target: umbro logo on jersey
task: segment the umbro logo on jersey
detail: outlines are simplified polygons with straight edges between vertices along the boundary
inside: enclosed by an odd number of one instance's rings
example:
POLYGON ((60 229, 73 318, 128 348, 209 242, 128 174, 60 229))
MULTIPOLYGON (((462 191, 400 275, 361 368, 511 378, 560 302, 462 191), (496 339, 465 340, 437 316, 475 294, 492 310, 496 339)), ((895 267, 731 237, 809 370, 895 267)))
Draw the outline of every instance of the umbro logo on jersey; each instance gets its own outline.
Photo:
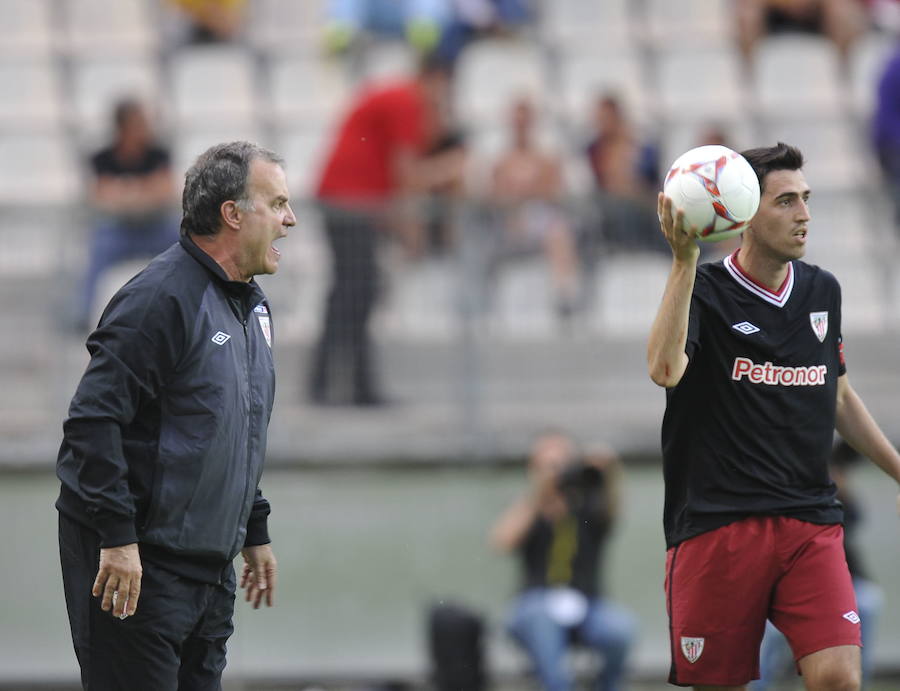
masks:
POLYGON ((841 616, 853 624, 859 624, 861 620, 857 613, 851 610, 841 616))
POLYGON ((754 325, 747 321, 743 321, 732 325, 732 328, 736 330, 745 335, 749 335, 760 331, 760 329, 754 325))
POLYGON ((231 337, 231 336, 221 331, 218 331, 212 336, 211 341, 218 345, 222 345, 228 341, 231 337))

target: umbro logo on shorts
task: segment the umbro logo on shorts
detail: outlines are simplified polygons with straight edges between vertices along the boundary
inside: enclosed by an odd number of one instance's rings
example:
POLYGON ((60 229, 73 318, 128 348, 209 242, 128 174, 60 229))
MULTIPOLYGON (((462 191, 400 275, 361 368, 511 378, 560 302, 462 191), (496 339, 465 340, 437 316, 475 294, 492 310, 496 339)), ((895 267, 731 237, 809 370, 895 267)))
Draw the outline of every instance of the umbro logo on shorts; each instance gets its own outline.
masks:
POLYGON ((859 624, 861 620, 857 613, 851 610, 841 616, 853 624, 859 624))
POLYGON ((221 331, 218 331, 212 336, 211 341, 218 345, 222 345, 229 340, 231 336, 221 331))
POLYGON ((754 325, 747 321, 732 324, 732 328, 736 330, 745 335, 749 335, 760 331, 760 329, 754 325))

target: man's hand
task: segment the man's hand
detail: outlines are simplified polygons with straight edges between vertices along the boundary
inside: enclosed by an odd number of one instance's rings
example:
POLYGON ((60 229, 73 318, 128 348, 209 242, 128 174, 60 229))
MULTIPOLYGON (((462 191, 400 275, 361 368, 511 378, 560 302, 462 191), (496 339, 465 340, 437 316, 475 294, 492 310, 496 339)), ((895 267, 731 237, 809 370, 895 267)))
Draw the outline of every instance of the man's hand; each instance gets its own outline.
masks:
POLYGON ((661 191, 658 196, 658 217, 662 233, 672 249, 673 255, 676 260, 696 260, 699 255, 699 247, 696 241, 697 229, 687 226, 683 211, 674 209, 671 198, 665 197, 661 191))
POLYGON ((134 614, 137 608, 141 587, 142 569, 137 542, 126 545, 101 549, 99 568, 92 590, 93 597, 102 597, 101 606, 102 611, 111 611, 114 616, 123 619, 134 614))
POLYGON ((269 544, 256 546, 246 547, 241 551, 245 562, 239 587, 246 589, 246 601, 251 602, 254 609, 258 609, 264 594, 267 606, 272 607, 274 603, 274 594, 277 581, 277 562, 269 544))

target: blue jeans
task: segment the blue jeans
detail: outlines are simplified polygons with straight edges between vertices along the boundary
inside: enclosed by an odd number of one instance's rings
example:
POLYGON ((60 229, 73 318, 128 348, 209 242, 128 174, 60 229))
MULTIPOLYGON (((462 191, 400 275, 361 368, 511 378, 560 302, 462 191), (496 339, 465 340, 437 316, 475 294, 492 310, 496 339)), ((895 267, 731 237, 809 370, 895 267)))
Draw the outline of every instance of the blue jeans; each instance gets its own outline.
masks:
POLYGON ((449 5, 445 0, 331 0, 328 5, 328 16, 331 21, 351 27, 355 30, 367 29, 384 35, 402 37, 407 23, 411 21, 428 21, 442 26, 449 20, 451 12, 449 5))
MULTIPOLYGON (((778 679, 789 673, 793 665, 792 652, 785 636, 778 631, 771 622, 767 622, 760 653, 760 679, 751 684, 752 691, 768 691, 778 679)), ((878 614, 883 604, 883 592, 877 584, 862 578, 854 578, 853 582, 860 622, 863 647, 861 651, 861 662, 864 681, 870 677, 872 664, 871 659, 875 628, 878 614)))
POLYGON ((113 219, 104 219, 96 227, 91 238, 88 267, 82 288, 77 318, 79 323, 86 324, 91 315, 97 287, 100 278, 105 271, 118 263, 132 259, 145 258, 149 259, 162 252, 178 240, 178 232, 176 224, 167 216, 161 216, 153 220, 143 223, 130 224, 113 219))
POLYGON ((549 614, 545 601, 546 589, 536 588, 525 591, 514 602, 508 624, 508 632, 527 652, 544 689, 548 691, 566 691, 572 688, 572 681, 565 667, 565 653, 573 635, 576 641, 600 653, 605 661, 595 687, 600 691, 614 691, 621 688, 627 660, 636 634, 636 619, 630 611, 605 599, 590 599, 585 619, 573 628, 559 625, 549 614))

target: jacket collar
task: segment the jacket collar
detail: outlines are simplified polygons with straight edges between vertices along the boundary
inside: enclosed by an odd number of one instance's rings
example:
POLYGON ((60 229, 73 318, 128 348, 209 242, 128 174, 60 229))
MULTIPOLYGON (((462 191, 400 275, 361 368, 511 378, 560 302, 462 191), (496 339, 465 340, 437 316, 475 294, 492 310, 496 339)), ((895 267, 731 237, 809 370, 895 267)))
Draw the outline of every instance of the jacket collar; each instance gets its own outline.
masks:
POLYGON ((221 283, 228 293, 246 299, 255 293, 256 298, 251 307, 265 300, 265 296, 254 278, 247 282, 231 280, 220 265, 209 255, 197 245, 189 235, 180 236, 179 242, 185 251, 212 274, 221 283))

